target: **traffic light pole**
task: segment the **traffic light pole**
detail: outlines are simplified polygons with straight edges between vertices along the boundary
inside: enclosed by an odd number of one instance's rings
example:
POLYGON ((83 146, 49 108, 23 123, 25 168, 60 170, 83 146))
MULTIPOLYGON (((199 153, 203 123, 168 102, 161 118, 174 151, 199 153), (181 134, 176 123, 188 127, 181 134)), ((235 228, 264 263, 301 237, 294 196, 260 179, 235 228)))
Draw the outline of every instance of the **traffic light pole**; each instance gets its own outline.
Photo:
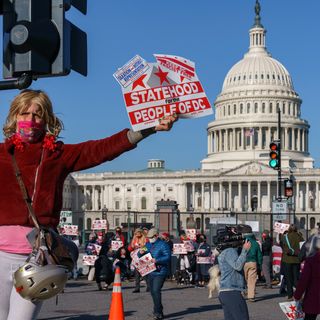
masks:
POLYGON ((279 106, 277 110, 278 114, 278 140, 280 145, 279 152, 279 158, 278 175, 278 199, 280 202, 282 197, 282 193, 281 186, 282 186, 281 179, 282 181, 281 174, 281 138, 281 112, 279 106))
POLYGON ((0 90, 19 89, 24 89, 28 88, 31 84, 33 80, 33 79, 32 75, 28 74, 24 74, 19 77, 19 78, 12 80, 4 81, 0 81, 0 90))

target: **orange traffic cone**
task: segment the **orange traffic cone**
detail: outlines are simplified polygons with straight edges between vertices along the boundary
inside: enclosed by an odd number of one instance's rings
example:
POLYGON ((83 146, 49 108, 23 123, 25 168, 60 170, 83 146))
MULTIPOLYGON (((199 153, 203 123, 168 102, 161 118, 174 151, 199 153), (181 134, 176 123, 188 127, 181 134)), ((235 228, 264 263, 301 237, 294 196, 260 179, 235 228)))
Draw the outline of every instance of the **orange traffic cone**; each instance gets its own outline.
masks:
POLYGON ((123 305, 123 301, 121 289, 121 284, 120 269, 121 268, 117 267, 115 273, 112 296, 110 309, 109 316, 109 320, 125 320, 123 305))

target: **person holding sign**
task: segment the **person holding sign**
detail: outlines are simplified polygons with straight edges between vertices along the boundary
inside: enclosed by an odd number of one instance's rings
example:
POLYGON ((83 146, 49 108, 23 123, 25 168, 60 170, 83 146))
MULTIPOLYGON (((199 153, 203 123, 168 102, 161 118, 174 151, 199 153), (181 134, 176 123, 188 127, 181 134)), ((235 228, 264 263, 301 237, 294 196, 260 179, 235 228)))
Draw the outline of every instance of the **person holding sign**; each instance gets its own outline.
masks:
MULTIPOLYGON (((142 229, 138 228, 134 231, 134 236, 131 241, 128 247, 129 252, 133 254, 137 253, 140 248, 144 248, 147 240, 145 235, 142 229)), ((135 288, 132 293, 136 293, 140 292, 140 286, 141 276, 138 270, 133 265, 134 270, 135 284, 135 288)), ((149 291, 148 285, 147 287, 147 291, 149 291)))
POLYGON ((9 314, 11 319, 21 319, 28 320, 36 318, 42 303, 35 303, 22 298, 15 290, 12 275, 14 271, 11 266, 23 266, 32 249, 32 245, 28 241, 26 237, 34 227, 26 202, 22 194, 13 165, 15 161, 20 172, 21 179, 25 185, 32 206, 39 224, 45 227, 57 228, 60 218, 60 212, 62 208, 62 200, 63 186, 65 179, 70 173, 90 168, 114 159, 125 152, 134 149, 139 141, 158 131, 169 131, 178 116, 171 115, 161 119, 160 123, 154 127, 147 130, 133 132, 132 130, 125 129, 109 137, 98 140, 93 140, 75 144, 66 144, 57 140, 63 127, 61 120, 54 114, 52 104, 47 94, 40 90, 23 90, 12 101, 3 129, 6 138, 5 142, 0 144, 0 180, 3 186, 0 201, 0 280, 1 284, 0 301, 0 319, 7 319, 9 314))
POLYGON ((158 229, 153 228, 148 231, 147 237, 150 241, 146 243, 147 250, 140 249, 138 256, 140 257, 146 254, 151 253, 152 259, 156 266, 156 270, 148 274, 148 279, 150 291, 153 301, 154 306, 153 310, 154 320, 163 320, 163 308, 161 296, 161 289, 164 283, 168 273, 169 265, 171 254, 170 248, 168 244, 160 239, 158 229))

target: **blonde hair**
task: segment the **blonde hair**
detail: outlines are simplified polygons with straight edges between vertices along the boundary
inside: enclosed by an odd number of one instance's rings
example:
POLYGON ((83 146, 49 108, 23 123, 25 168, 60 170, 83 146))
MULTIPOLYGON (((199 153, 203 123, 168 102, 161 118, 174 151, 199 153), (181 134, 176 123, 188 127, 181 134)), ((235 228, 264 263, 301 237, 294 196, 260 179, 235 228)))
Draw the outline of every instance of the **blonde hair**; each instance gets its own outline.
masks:
POLYGON ((146 243, 146 238, 145 234, 141 231, 138 230, 138 233, 137 231, 137 229, 132 239, 131 244, 133 247, 135 244, 139 244, 142 248, 146 243), (141 237, 138 237, 137 235, 140 231, 141 237))
POLYGON ((52 104, 49 97, 44 91, 40 90, 32 90, 28 89, 23 91, 15 97, 10 106, 9 112, 4 125, 3 130, 5 136, 9 137, 16 133, 17 115, 27 110, 33 102, 40 107, 40 115, 44 122, 46 127, 46 131, 51 134, 57 137, 63 128, 63 123, 53 112, 52 104))

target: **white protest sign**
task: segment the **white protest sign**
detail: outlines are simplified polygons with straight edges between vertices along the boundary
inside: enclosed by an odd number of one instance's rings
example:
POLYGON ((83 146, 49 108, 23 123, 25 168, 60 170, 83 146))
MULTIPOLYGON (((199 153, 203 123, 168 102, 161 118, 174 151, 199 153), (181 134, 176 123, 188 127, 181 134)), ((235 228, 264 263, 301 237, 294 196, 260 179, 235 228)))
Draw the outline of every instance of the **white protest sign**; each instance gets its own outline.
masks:
POLYGON ((116 251, 123 246, 123 242, 119 240, 118 241, 114 240, 111 242, 111 247, 112 251, 116 251))
POLYGON ((173 246, 173 254, 187 254, 187 248, 186 248, 184 243, 174 243, 173 246))
POLYGON ((105 219, 101 219, 103 220, 94 220, 92 225, 92 229, 95 230, 102 230, 102 229, 106 230, 107 228, 107 220, 105 219))
POLYGON ((282 234, 287 230, 289 229, 290 225, 288 224, 277 222, 275 222, 274 225, 274 232, 280 233, 282 234))
POLYGON ((294 320, 303 320, 304 318, 304 313, 302 310, 302 308, 300 302, 295 301, 291 301, 289 302, 285 302, 279 303, 280 307, 285 314, 287 318, 287 319, 294 320))
POLYGON ((186 236, 191 240, 196 240, 196 229, 186 229, 186 236))
POLYGON ((161 118, 176 113, 181 118, 189 118, 202 117, 213 113, 210 103, 196 74, 194 62, 184 58, 176 56, 155 54, 156 63, 147 63, 140 56, 136 56, 126 64, 115 72, 114 76, 121 86, 129 119, 132 127, 134 131, 149 128, 158 125, 161 118))
POLYGON ((212 260, 211 256, 205 257, 201 257, 197 256, 197 260, 196 258, 198 264, 212 264, 212 260))
POLYGON ((61 233, 65 235, 74 235, 74 236, 78 235, 78 225, 63 225, 61 229, 61 233))
POLYGON ((192 242, 193 241, 187 240, 182 242, 184 243, 184 246, 186 248, 187 252, 192 252, 196 249, 194 249, 194 246, 192 242))
POLYGON ((82 259, 83 266, 84 265, 86 265, 93 266, 98 257, 97 255, 84 255, 82 259))
POLYGON ((134 264, 136 268, 139 272, 142 277, 150 273, 155 270, 156 270, 156 267, 154 262, 152 262, 152 257, 150 253, 148 253, 144 255, 137 260, 135 260, 135 264, 134 264))

